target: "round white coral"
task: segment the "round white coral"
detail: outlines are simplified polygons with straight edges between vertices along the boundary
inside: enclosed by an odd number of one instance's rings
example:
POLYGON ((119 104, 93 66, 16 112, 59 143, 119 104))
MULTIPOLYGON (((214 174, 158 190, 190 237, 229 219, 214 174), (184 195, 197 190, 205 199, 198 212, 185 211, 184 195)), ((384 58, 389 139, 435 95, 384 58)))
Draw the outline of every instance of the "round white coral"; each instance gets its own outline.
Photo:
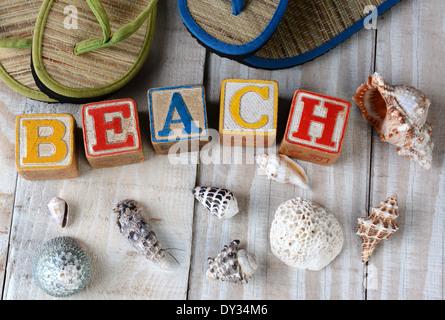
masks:
POLYGON ((286 264, 299 269, 307 269, 317 271, 326 267, 341 251, 343 244, 343 231, 338 221, 334 215, 323 207, 313 204, 309 201, 299 198, 284 202, 278 208, 271 226, 270 235, 271 249, 274 255, 286 264))

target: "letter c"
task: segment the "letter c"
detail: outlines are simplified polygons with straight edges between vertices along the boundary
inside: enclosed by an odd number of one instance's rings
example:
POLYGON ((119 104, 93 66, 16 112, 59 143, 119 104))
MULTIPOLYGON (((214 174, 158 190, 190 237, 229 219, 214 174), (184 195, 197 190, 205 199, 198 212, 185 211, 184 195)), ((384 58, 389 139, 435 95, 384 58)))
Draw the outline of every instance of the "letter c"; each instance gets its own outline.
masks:
POLYGON ((257 93, 265 100, 269 98, 269 90, 267 86, 262 88, 254 86, 249 86, 241 89, 236 92, 233 97, 230 103, 230 111, 233 118, 237 123, 246 128, 251 129, 258 129, 266 125, 268 121, 268 115, 263 115, 258 121, 254 123, 248 123, 241 118, 240 111, 241 99, 243 95, 249 92, 253 92, 257 93))

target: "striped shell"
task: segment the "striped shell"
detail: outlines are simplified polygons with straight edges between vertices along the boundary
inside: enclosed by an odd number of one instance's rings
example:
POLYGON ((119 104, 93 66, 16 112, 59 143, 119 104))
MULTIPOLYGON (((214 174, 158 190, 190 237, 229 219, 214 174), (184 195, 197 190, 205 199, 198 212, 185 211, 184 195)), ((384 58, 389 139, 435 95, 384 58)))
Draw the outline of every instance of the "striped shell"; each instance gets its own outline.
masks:
POLYGON ((388 240, 399 228, 395 220, 399 217, 398 210, 398 202, 397 195, 393 195, 381 203, 379 207, 372 209, 372 214, 367 217, 358 219, 358 230, 357 235, 362 239, 362 262, 365 263, 369 260, 378 243, 382 240, 388 240))
POLYGON ((208 258, 208 263, 209 267, 206 273, 206 277, 209 279, 214 280, 228 281, 236 283, 247 283, 256 270, 258 265, 255 255, 246 251, 245 249, 237 250, 240 243, 240 240, 234 240, 227 246, 226 244, 219 255, 214 258, 208 258))
POLYGON ((308 178, 303 168, 296 162, 292 160, 285 155, 281 154, 264 154, 256 156, 256 161, 259 166, 260 170, 264 172, 267 176, 269 180, 275 181, 281 183, 286 183, 293 184, 304 189, 309 189, 308 182, 308 178))
POLYGON ((132 246, 137 249, 138 252, 146 257, 150 261, 162 267, 167 267, 169 263, 159 242, 154 231, 150 227, 142 218, 143 209, 136 200, 127 199, 117 203, 113 210, 113 211, 117 216, 117 224, 122 235, 124 235, 129 241, 132 246))
POLYGON ((47 242, 38 250, 34 257, 32 267, 32 276, 35 282, 40 289, 47 294, 56 297, 67 297, 75 294, 82 290, 86 285, 90 276, 90 265, 87 257, 79 244, 75 239, 68 237, 58 237, 47 242))
POLYGON ((221 188, 209 187, 205 187, 197 186, 193 191, 195 198, 203 204, 210 212, 212 214, 219 218, 219 219, 224 220, 232 217, 239 212, 237 201, 235 197, 233 192, 229 190, 221 188))

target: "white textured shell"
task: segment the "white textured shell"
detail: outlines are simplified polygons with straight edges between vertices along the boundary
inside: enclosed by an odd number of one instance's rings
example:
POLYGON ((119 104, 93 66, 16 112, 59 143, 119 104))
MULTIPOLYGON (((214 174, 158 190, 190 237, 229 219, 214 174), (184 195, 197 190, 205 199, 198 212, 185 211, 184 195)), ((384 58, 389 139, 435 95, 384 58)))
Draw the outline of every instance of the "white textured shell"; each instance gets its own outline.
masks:
POLYGON ((236 283, 248 283, 248 281, 257 269, 258 265, 255 255, 243 249, 239 250, 238 249, 240 242, 239 240, 234 240, 229 245, 225 245, 222 251, 214 258, 208 258, 208 264, 209 266, 205 276, 209 279, 214 280, 228 281, 236 283))
POLYGON ((308 178, 306 173, 302 166, 285 155, 281 154, 264 154, 256 156, 256 161, 260 168, 267 176, 269 180, 275 181, 281 183, 288 183, 293 184, 300 187, 304 189, 309 189, 308 182, 308 178))
POLYGON ((309 201, 297 198, 285 202, 278 207, 270 231, 270 240, 272 253, 286 264, 292 267, 317 271, 326 267, 341 251, 343 244, 343 231, 338 221, 335 216, 324 208, 309 201))
POLYGON ((434 145, 431 140, 431 135, 433 126, 425 121, 426 120, 431 102, 424 93, 412 87, 399 85, 393 86, 387 83, 379 73, 376 73, 369 77, 367 82, 358 88, 356 93, 353 98, 360 108, 365 119, 369 121, 377 130, 380 134, 380 139, 396 146, 399 155, 409 158, 427 169, 431 168, 432 158, 432 152, 434 145))
POLYGON ((358 228, 357 235, 362 239, 362 262, 365 263, 369 260, 378 243, 382 240, 388 240, 399 228, 396 222, 399 215, 398 210, 398 196, 395 194, 388 198, 383 202, 381 202, 379 207, 373 208, 370 216, 358 219, 358 228))
POLYGON ((52 219, 57 226, 61 228, 65 228, 68 222, 69 207, 66 201, 58 197, 53 197, 47 205, 52 219))
POLYGON ((222 188, 197 186, 193 191, 193 194, 197 200, 201 202, 210 212, 221 220, 229 219, 235 215, 239 212, 237 200, 233 192, 227 189, 222 188))

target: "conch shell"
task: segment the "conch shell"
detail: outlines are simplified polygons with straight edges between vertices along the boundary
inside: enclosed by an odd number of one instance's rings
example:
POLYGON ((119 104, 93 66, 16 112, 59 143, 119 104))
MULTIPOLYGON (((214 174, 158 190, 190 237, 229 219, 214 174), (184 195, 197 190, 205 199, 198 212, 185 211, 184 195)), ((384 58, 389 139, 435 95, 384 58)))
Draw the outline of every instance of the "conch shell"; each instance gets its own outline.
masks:
POLYGON ((373 208, 370 216, 358 219, 358 230, 357 234, 362 240, 362 262, 365 263, 368 261, 377 245, 382 240, 389 239, 399 228, 395 220, 399 217, 398 210, 398 202, 397 195, 393 195, 383 202, 382 202, 378 208, 373 208))
POLYGON ((262 171, 265 172, 269 180, 275 181, 281 183, 288 183, 293 184, 300 187, 304 189, 309 189, 308 182, 308 178, 302 166, 285 155, 281 154, 263 154, 256 156, 256 161, 262 171))
POLYGON ((380 139, 396 146, 399 155, 409 158, 427 169, 431 168, 433 144, 431 140, 431 135, 433 126, 426 122, 428 112, 431 102, 422 92, 412 87, 406 86, 393 86, 387 83, 379 73, 375 73, 359 88, 353 98, 360 108, 365 119, 369 121, 377 130, 380 134, 380 139))
POLYGON ((224 220, 232 217, 239 212, 237 201, 235 197, 233 192, 227 189, 212 187, 207 187, 197 186, 193 191, 195 198, 203 204, 210 212, 221 220, 224 220))
POLYGON ((213 280, 218 279, 222 281, 228 281, 236 283, 248 283, 248 281, 257 269, 258 265, 255 255, 243 249, 239 250, 238 249, 240 242, 239 240, 234 240, 229 245, 225 245, 223 249, 216 258, 208 258, 209 267, 206 273, 206 278, 213 280))
POLYGON ((155 232, 151 228, 143 219, 142 216, 143 209, 137 201, 128 199, 118 202, 112 211, 117 215, 117 225, 122 235, 127 238, 132 246, 136 249, 150 261, 164 268, 169 267, 169 262, 165 254, 165 250, 161 248, 161 245, 157 239, 155 232))
POLYGON ((53 197, 47 205, 52 219, 56 224, 58 226, 61 228, 65 228, 67 224, 68 220, 69 207, 66 201, 58 197, 53 197))

